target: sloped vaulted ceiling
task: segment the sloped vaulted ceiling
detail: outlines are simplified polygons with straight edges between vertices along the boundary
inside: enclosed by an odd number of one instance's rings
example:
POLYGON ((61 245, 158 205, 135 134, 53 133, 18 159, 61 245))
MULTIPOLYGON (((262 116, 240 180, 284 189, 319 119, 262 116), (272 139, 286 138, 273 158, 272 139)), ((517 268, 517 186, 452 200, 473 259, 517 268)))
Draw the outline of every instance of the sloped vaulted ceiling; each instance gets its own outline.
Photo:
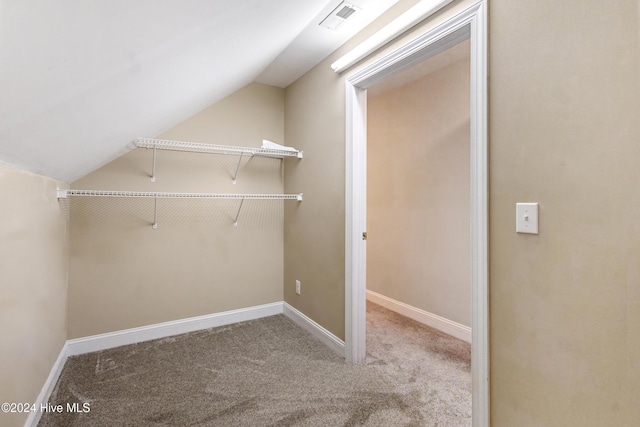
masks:
POLYGON ((64 181, 73 181, 118 156, 135 137, 156 135, 256 79, 316 16, 333 3, 326 0, 59 0, 0 0, 0 161, 64 181))

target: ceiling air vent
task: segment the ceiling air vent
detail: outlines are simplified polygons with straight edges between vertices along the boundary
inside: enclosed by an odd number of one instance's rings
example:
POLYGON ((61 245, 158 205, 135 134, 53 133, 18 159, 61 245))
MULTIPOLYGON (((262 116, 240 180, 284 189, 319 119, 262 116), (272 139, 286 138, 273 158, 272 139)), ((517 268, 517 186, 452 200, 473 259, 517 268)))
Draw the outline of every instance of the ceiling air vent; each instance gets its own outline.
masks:
POLYGON ((355 13, 361 9, 359 7, 349 3, 343 1, 326 17, 321 21, 319 25, 323 27, 327 28, 331 30, 335 30, 350 17, 355 13))

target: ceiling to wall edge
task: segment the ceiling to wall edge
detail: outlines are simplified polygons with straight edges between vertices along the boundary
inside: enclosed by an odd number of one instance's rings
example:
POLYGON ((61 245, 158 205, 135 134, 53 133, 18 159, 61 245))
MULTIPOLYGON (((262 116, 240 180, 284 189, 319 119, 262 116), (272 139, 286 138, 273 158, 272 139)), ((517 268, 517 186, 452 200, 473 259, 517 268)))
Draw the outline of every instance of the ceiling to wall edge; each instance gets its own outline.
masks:
MULTIPOLYGON (((306 28, 291 41, 275 60, 271 62, 251 84, 255 83, 284 88, 293 83, 371 23, 400 0, 356 0, 350 3, 356 4, 360 9, 339 32, 323 28, 318 24, 340 4, 343 0, 332 0, 308 23, 306 28), (315 45, 315 50, 322 52, 320 57, 317 53, 305 62, 304 67, 292 68, 291 64, 296 58, 300 59, 305 43, 311 43, 315 45)), ((86 174, 69 181, 71 183, 104 166, 137 148, 134 139, 108 157, 94 169, 86 174)), ((206 106, 201 112, 210 107, 206 106)), ((226 96, 233 95, 236 91, 226 96)), ((169 126, 165 131, 173 127, 169 126)), ((220 102, 223 98, 216 102, 220 102)))
MULTIPOLYGON (((22 127, 1 129, 7 138, 12 134, 20 135, 12 149, 9 143, 0 154, 0 164, 60 181, 73 182, 100 168, 133 149, 131 141, 137 137, 153 137, 218 102, 243 87, 234 88, 206 105, 202 104, 192 109, 188 116, 180 116, 176 123, 168 123, 162 127, 157 126, 157 121, 139 125, 137 132, 131 125, 119 133, 129 141, 112 141, 107 145, 101 128, 96 128, 92 138, 71 142, 68 134, 78 120, 68 117, 74 105, 93 101, 90 97, 78 98, 75 104, 57 104, 53 101, 65 100, 66 95, 77 97, 78 93, 66 94, 64 86, 58 85, 58 93, 51 97, 51 104, 46 116, 40 117, 39 110, 28 109, 24 111, 7 105, 16 111, 16 117, 38 117, 40 124, 29 131, 30 137, 25 137, 22 127), (37 141, 42 140, 42 131, 47 134, 55 149, 42 150, 38 149, 37 141), (60 126, 55 126, 58 132, 46 133, 48 121, 57 120, 60 126), (92 150, 92 144, 103 142, 101 149, 92 150), (69 151, 76 152, 71 157, 62 153, 69 151), (69 118, 66 124, 59 121, 69 118), (132 135, 131 128, 137 133, 132 135)), ((335 32, 318 26, 323 18, 339 4, 342 0, 323 0, 325 5, 303 29, 287 43, 284 49, 261 71, 257 71, 252 80, 243 85, 253 82, 286 87, 319 63, 385 12, 400 0, 354 0, 350 2, 362 8, 335 32), (274 81, 268 77, 269 70, 276 70, 282 80, 274 81), (283 67, 289 70, 287 76, 282 73, 283 67), (302 61, 302 67, 295 62, 302 61)), ((55 56, 50 56, 51 66, 56 70, 55 56)), ((104 102, 104 107, 96 109, 96 114, 110 107, 104 102)), ((33 87, 53 79, 34 82, 33 87)), ((122 95, 112 91, 115 101, 122 95)), ((89 120, 84 126, 91 126, 95 120, 89 120)), ((14 51, 24 44, 14 45, 14 51)), ((37 72, 44 73, 46 69, 36 69, 37 72)), ((25 105, 26 99, 16 99, 25 105)), ((10 116, 7 123, 12 124, 10 116)), ((77 60, 82 58, 74 54, 77 60)))
POLYGON ((336 30, 330 30, 319 25, 343 0, 330 0, 326 5, 283 50, 256 78, 254 82, 285 88, 297 80, 378 18, 400 0, 352 0, 345 2, 357 6, 358 10, 336 30))
POLYGON ((332 63, 330 68, 337 73, 341 73, 375 52, 383 46, 390 42, 440 10, 454 0, 420 0, 419 2, 396 18, 381 29, 332 63))

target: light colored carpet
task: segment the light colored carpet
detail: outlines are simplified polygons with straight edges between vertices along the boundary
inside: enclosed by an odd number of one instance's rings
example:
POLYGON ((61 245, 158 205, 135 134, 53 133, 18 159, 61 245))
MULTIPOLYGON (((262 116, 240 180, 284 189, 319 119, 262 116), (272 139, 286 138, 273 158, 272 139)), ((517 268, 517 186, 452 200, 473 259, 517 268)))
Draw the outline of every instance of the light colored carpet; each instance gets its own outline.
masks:
POLYGON ((68 360, 50 399, 50 404, 89 403, 90 411, 86 413, 43 413, 40 426, 365 426, 470 426, 471 422, 470 346, 466 343, 436 332, 375 305, 368 303, 368 355, 365 365, 350 365, 285 317, 281 315, 73 357, 68 360))
POLYGON ((421 426, 471 426, 472 385, 471 380, 471 348, 470 344, 439 332, 368 301, 367 306, 367 353, 366 364, 377 369, 394 384, 393 390, 411 401, 420 410, 421 426))

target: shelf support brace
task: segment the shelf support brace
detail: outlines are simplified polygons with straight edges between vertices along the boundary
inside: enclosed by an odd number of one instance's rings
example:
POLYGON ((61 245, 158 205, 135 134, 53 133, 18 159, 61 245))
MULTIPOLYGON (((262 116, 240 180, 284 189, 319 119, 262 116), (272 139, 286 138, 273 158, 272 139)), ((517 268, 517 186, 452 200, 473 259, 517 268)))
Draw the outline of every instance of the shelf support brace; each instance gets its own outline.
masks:
POLYGON ((242 198, 235 218, 233 223, 234 227, 237 227, 238 223, 238 219, 245 199, 243 198, 242 198))
POLYGON ((151 182, 155 182, 156 180, 155 170, 156 168, 156 151, 157 149, 155 144, 153 148, 152 167, 152 171, 151 182))
POLYGON ((154 219, 152 227, 153 229, 157 229, 157 197, 155 197, 154 200, 154 219))
POLYGON ((238 163, 236 168, 235 173, 233 177, 233 184, 236 184, 236 180, 241 162, 243 157, 244 152, 241 152, 240 154, 238 163))

